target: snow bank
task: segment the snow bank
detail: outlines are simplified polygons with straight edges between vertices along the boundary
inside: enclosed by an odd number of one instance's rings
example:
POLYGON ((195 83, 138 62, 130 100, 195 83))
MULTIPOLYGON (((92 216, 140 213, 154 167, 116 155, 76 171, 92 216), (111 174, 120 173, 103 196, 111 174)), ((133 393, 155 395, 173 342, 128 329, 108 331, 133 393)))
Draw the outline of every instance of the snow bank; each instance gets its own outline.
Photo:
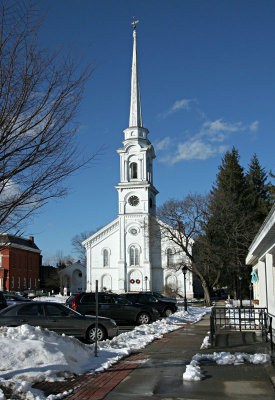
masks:
POLYGON ((220 365, 240 365, 246 362, 254 364, 260 364, 265 363, 270 361, 270 356, 267 354, 258 353, 254 354, 240 353, 236 353, 232 354, 228 352, 215 352, 212 354, 201 354, 199 353, 193 356, 190 364, 186 366, 186 370, 183 374, 183 380, 192 381, 197 381, 203 379, 203 375, 200 368, 200 361, 213 361, 220 365))

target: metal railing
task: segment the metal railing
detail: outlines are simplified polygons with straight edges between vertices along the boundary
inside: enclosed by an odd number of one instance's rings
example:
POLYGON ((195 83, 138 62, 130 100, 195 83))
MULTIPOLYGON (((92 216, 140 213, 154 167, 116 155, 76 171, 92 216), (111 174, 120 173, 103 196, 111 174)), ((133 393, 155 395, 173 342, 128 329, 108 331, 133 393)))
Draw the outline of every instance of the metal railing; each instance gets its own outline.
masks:
POLYGON ((210 339, 211 345, 213 345, 216 333, 220 330, 227 331, 251 331, 260 330, 262 334, 266 341, 270 340, 273 347, 272 340, 272 318, 267 313, 267 308, 241 307, 213 307, 210 317, 210 339))

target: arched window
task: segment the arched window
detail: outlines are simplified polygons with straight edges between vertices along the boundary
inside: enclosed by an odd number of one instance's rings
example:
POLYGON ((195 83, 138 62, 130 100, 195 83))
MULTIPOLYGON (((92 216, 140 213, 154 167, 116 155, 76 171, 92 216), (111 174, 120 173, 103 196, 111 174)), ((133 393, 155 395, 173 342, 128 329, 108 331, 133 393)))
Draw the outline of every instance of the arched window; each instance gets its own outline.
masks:
POLYGON ((107 249, 104 249, 103 254, 103 265, 104 267, 109 266, 109 253, 107 249))
POLYGON ((130 165, 130 178, 133 179, 137 179, 137 164, 136 162, 132 162, 130 165))
POLYGON ((173 263, 173 252, 171 248, 168 248, 167 251, 167 265, 168 267, 172 265, 173 263))
POLYGON ((139 260, 139 251, 137 247, 133 246, 131 246, 130 249, 130 264, 131 266, 135 265, 135 266, 139 265, 140 261, 139 260))

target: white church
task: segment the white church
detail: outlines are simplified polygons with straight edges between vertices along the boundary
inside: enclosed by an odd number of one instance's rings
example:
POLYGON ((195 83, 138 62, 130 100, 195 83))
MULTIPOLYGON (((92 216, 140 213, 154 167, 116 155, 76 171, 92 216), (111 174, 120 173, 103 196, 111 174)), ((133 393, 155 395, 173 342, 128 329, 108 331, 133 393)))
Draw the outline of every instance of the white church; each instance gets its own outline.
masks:
MULTIPOLYGON (((165 286, 173 288, 180 294, 184 295, 184 276, 181 269, 177 270, 171 266, 179 265, 184 256, 175 249, 176 245, 163 237, 156 235, 153 239, 149 226, 149 222, 154 216, 156 209, 156 196, 158 192, 153 183, 153 161, 155 157, 154 149, 148 138, 149 131, 143 126, 138 68, 136 34, 136 27, 133 23, 133 49, 130 108, 129 127, 124 130, 123 146, 117 150, 120 158, 120 181, 116 187, 118 194, 118 217, 88 238, 82 244, 86 247, 87 261, 87 291, 95 291, 96 279, 100 291, 109 290, 113 292, 122 293, 128 291, 145 291, 150 290, 162 292, 165 286)), ((189 299, 193 296, 192 274, 188 271, 186 275, 186 295, 189 299)))

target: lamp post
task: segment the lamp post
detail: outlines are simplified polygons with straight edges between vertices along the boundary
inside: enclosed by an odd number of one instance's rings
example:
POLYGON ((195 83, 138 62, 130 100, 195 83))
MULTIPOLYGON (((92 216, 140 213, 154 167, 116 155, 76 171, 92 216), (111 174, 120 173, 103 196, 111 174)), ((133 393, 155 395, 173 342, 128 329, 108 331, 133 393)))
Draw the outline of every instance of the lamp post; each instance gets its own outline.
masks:
POLYGON ((145 276, 145 291, 147 291, 147 284, 148 278, 149 277, 145 276))
POLYGON ((184 266, 183 265, 182 270, 184 277, 184 310, 187 311, 187 305, 186 290, 186 276, 187 270, 188 270, 186 266, 184 266))
POLYGON ((242 309, 242 277, 240 274, 239 278, 240 286, 239 285, 240 295, 240 306, 242 309))
POLYGON ((252 290, 253 286, 251 282, 250 281, 249 288, 249 293, 250 297, 249 295, 250 303, 250 307, 252 307, 252 290))

